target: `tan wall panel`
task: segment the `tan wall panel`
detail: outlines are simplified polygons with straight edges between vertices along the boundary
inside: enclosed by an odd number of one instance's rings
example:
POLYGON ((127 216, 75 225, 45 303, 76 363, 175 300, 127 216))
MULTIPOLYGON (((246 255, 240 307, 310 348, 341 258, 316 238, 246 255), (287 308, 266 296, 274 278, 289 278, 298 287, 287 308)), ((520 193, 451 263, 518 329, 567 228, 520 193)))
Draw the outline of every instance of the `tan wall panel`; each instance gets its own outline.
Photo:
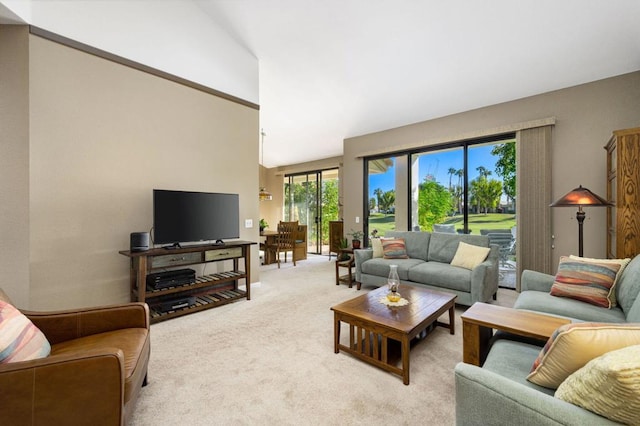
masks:
MULTIPOLYGON (((117 252, 128 248, 130 232, 150 230, 152 224, 152 188, 240 193, 240 238, 254 241, 258 239, 257 163, 258 111, 64 46, 32 35, 30 39, 30 86, 31 154, 30 158, 31 280, 31 302, 34 308, 50 308, 120 302, 128 300, 128 260, 117 252), (244 228, 244 218, 253 218, 255 226, 249 230, 244 228)), ((254 246, 252 263, 255 281, 258 271, 257 247, 254 246)))
POLYGON ((29 65, 28 48, 28 26, 0 25, 0 219, 0 275, 2 279, 0 285, 18 307, 28 308, 29 292, 29 161, 28 70, 29 65))

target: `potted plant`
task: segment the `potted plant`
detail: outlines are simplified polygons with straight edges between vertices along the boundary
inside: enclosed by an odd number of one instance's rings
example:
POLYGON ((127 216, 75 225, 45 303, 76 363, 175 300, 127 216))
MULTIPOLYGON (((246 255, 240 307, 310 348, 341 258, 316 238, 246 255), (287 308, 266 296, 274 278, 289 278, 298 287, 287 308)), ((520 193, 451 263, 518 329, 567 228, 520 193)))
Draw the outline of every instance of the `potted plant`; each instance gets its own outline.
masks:
POLYGON ((270 227, 269 226, 265 219, 261 218, 259 224, 259 228, 260 232, 263 232, 266 228, 270 227))
MULTIPOLYGON (((342 238, 339 242, 339 247, 340 249, 344 249, 348 248, 348 241, 346 238, 342 238)), ((339 261, 344 261, 350 259, 350 258, 349 254, 341 250, 339 256, 339 261)))
POLYGON ((361 231, 354 231, 352 228, 351 231, 348 235, 352 236, 352 245, 353 249, 359 249, 361 245, 361 241, 364 235, 365 234, 361 231))

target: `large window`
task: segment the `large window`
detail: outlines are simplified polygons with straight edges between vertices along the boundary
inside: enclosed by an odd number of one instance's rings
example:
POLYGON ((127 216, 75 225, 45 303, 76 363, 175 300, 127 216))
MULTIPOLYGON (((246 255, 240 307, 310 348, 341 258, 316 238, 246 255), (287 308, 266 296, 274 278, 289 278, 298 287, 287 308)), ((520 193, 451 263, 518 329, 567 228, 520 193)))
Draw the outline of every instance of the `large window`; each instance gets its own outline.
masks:
POLYGON ((398 160, 402 161, 404 157, 384 157, 380 158, 369 159, 366 163, 368 188, 366 192, 368 194, 366 228, 372 233, 378 236, 384 236, 387 231, 396 229, 396 221, 398 217, 406 216, 406 209, 402 208, 397 209, 401 204, 397 203, 396 197, 400 192, 397 185, 402 182, 402 179, 397 179, 396 176, 400 170, 400 165, 398 160))
MULTIPOLYGON (((480 234, 489 235, 491 242, 500 246, 501 268, 507 271, 515 270, 516 180, 515 135, 511 134, 486 139, 460 142, 382 157, 367 158, 365 163, 367 204, 366 213, 365 232, 383 237, 388 230, 419 230, 424 231, 480 234)), ((504 271, 500 278, 510 278, 504 271)))

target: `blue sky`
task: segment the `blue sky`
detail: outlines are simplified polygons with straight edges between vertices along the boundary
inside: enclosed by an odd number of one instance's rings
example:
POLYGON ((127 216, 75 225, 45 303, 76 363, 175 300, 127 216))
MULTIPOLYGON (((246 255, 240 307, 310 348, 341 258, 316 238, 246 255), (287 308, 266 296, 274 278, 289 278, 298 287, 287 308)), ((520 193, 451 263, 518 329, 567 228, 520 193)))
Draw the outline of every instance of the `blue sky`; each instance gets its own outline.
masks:
MULTIPOLYGON (((427 174, 434 175, 436 181, 446 187, 449 185, 449 176, 448 171, 450 167, 457 169, 463 168, 463 152, 461 148, 453 150, 441 151, 421 155, 419 161, 419 176, 421 183, 427 174)), ((469 148, 469 169, 470 179, 474 179, 478 176, 477 167, 483 166, 491 172, 490 179, 502 179, 495 173, 495 167, 496 157, 491 155, 491 151, 493 144, 489 145, 482 145, 469 148)), ((369 190, 370 198, 374 197, 373 191, 378 188, 387 191, 395 189, 395 166, 389 169, 385 174, 373 174, 369 176, 369 190)), ((455 184, 458 180, 454 175, 451 182, 455 184)))

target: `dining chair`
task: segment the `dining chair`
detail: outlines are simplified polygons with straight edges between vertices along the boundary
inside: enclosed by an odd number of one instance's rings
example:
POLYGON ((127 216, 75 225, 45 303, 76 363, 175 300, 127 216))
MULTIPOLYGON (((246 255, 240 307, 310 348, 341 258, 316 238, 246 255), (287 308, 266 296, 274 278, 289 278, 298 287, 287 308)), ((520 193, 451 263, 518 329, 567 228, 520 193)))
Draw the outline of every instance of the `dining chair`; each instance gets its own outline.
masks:
POLYGON ((288 222, 281 221, 278 225, 277 234, 275 238, 275 247, 271 248, 274 249, 276 254, 276 259, 278 264, 278 268, 280 268, 280 253, 284 251, 284 262, 287 262, 287 254, 290 250, 292 257, 293 265, 296 266, 296 258, 294 253, 296 242, 296 235, 298 228, 298 221, 288 222))

